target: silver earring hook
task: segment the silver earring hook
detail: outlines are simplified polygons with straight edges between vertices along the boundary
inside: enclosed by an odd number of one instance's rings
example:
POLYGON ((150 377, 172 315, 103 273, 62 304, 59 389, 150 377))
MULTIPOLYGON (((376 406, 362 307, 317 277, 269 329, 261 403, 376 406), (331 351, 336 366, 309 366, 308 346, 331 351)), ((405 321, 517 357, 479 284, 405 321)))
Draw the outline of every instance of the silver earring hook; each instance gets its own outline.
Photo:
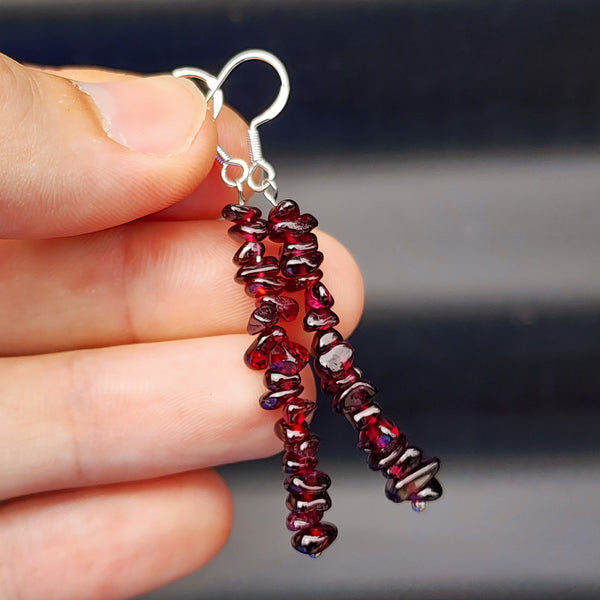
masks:
POLYGON ((204 70, 193 67, 181 67, 172 71, 172 75, 177 78, 188 78, 197 79, 204 82, 207 86, 209 90, 207 100, 212 99, 213 101, 213 119, 217 118, 224 104, 224 95, 221 89, 217 89, 217 78, 204 70))
POLYGON ((214 85, 209 84, 209 92, 206 99, 208 100, 219 91, 224 82, 235 68, 245 62, 251 60, 259 60, 268 64, 274 68, 280 77, 280 88, 277 96, 274 102, 264 111, 252 119, 250 123, 250 130, 255 130, 261 125, 273 119, 282 111, 286 104, 289 97, 290 89, 289 78, 284 65, 276 56, 266 51, 258 49, 250 49, 241 52, 230 59, 224 66, 218 75, 214 85))

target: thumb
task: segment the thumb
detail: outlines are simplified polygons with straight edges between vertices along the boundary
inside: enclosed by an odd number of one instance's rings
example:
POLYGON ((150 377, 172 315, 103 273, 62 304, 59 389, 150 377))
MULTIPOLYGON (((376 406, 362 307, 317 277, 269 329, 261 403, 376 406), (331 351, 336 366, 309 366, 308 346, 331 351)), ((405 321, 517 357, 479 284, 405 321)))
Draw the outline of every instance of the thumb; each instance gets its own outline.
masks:
POLYGON ((209 172, 214 162, 217 139, 215 123, 208 113, 204 97, 191 81, 166 75, 147 77, 126 77, 107 82, 79 83, 35 69, 27 68, 0 54, 0 237, 51 237, 81 234, 121 224, 165 208, 189 195, 209 172))

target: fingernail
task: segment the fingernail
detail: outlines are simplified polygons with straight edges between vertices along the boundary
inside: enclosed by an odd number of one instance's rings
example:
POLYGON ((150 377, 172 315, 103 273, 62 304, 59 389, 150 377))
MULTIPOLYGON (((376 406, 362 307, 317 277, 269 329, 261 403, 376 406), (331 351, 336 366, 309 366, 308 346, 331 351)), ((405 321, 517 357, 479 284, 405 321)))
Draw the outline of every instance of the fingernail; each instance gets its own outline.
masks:
POLYGON ((206 115, 206 102, 203 95, 191 80, 164 75, 97 83, 74 82, 80 89, 91 97, 101 114, 103 128, 111 139, 134 151, 154 155, 165 156, 185 152, 191 145, 201 127, 206 115))

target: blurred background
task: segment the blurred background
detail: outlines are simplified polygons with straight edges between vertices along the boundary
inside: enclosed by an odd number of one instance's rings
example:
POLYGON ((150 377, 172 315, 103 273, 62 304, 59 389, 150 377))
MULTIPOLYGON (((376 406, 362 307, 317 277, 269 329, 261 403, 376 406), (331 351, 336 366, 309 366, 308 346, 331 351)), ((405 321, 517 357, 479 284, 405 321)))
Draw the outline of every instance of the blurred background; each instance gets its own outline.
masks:
MULTIPOLYGON (((99 1, 3 0, 0 4, 0 51, 22 61, 44 64, 93 64, 145 72, 168 71, 177 66, 194 65, 215 72, 237 51, 256 46, 278 54, 289 70, 293 91, 285 112, 261 130, 265 155, 277 167, 282 195, 295 198, 351 250, 365 273, 366 312, 354 338, 358 363, 381 390, 381 401, 415 444, 442 458, 445 496, 421 515, 384 499, 382 477, 368 471, 348 424, 323 406, 314 424, 322 439, 321 465, 334 477, 332 520, 341 528, 337 544, 316 562, 299 556, 289 548, 279 458, 222 468, 236 501, 236 524, 226 550, 201 572, 146 596, 142 600, 213 598, 300 599, 495 599, 508 598, 586 600, 600 597, 600 443, 600 101, 600 2, 589 0, 329 0, 99 1)), ((226 98, 249 118, 272 100, 278 81, 269 68, 248 64, 226 85, 226 98)))

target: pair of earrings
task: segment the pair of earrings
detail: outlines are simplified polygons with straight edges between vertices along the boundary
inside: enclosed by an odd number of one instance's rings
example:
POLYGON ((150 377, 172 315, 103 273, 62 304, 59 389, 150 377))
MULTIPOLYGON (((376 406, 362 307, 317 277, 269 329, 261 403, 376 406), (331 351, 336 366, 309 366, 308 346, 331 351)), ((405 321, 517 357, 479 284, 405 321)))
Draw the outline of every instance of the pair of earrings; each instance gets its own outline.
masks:
POLYGON ((233 223, 227 233, 241 245, 232 259, 237 268, 235 279, 255 301, 255 309, 250 316, 246 331, 255 337, 243 359, 251 369, 264 370, 266 391, 258 400, 264 410, 282 410, 282 415, 276 425, 276 433, 283 443, 283 469, 287 476, 283 485, 288 492, 286 506, 289 510, 286 527, 293 532, 291 543, 295 549, 314 558, 321 554, 337 537, 337 526, 323 520, 324 513, 331 507, 329 475, 317 469, 319 437, 311 431, 308 420, 317 403, 303 397, 300 373, 308 364, 311 355, 324 392, 333 397, 333 409, 346 417, 357 432, 359 448, 367 454, 368 466, 386 477, 385 495, 394 502, 408 501, 417 513, 442 495, 442 488, 435 477, 440 465, 438 458, 424 458, 420 449, 408 444, 405 436, 375 401, 377 391, 354 363, 355 350, 336 329, 340 319, 333 310, 334 299, 322 280, 321 264, 323 260, 314 231, 319 222, 311 215, 302 212, 294 200, 277 201, 277 186, 274 167, 263 158, 257 127, 278 115, 285 105, 289 94, 289 80, 284 66, 273 54, 259 50, 248 50, 233 57, 216 77, 196 68, 181 68, 173 72, 174 76, 201 79, 208 87, 208 99, 213 99, 214 117, 218 115, 223 104, 222 84, 234 68, 247 60, 260 60, 274 67, 282 82, 276 100, 266 111, 251 121, 249 128, 250 163, 230 156, 219 146, 217 152, 224 184, 238 189, 238 203, 224 206, 222 217, 233 223), (295 293, 303 293, 303 329, 314 334, 310 351, 290 338, 283 324, 293 322, 301 312, 295 293), (265 220, 259 208, 246 204, 244 185, 264 195, 273 206, 265 220), (263 241, 267 239, 279 245, 279 257, 268 256, 263 241), (236 178, 230 175, 233 167, 240 173, 236 178))

